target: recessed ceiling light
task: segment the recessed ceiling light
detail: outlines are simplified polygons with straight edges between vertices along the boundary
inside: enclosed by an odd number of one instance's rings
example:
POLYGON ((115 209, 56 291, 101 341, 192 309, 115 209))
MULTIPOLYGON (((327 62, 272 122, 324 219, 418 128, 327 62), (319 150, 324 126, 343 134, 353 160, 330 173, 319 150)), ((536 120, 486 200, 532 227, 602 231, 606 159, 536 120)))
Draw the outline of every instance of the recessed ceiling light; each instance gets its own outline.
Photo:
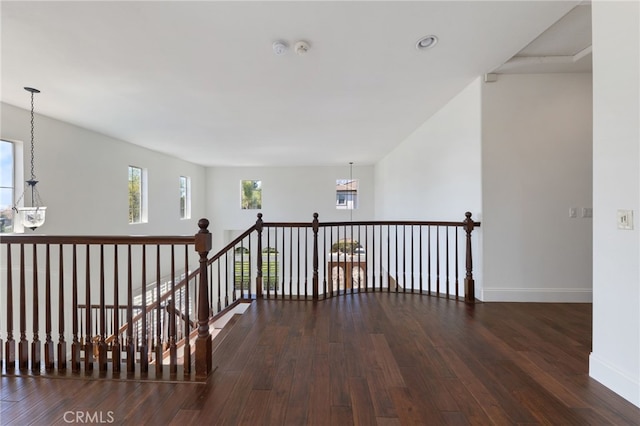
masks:
POLYGON ((431 48, 437 44, 438 40, 437 36, 433 35, 429 35, 419 39, 416 44, 416 48, 419 50, 425 50, 431 48))

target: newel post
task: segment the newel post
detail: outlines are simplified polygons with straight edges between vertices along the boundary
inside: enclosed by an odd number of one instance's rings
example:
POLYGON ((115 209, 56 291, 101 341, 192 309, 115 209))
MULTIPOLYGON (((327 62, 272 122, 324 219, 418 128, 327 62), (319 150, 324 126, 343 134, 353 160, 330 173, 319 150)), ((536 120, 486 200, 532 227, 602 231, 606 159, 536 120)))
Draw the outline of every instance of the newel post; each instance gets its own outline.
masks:
POLYGON ((212 237, 210 232, 208 231, 209 221, 203 218, 199 220, 198 225, 200 229, 195 236, 195 249, 199 256, 199 278, 198 293, 197 297, 198 301, 198 334, 195 344, 195 372, 197 377, 206 377, 212 370, 212 339, 209 329, 209 315, 210 311, 208 289, 208 254, 212 247, 212 237))
POLYGON ((313 216, 312 228, 313 232, 313 277, 312 281, 313 291, 312 295, 314 301, 319 299, 319 272, 318 274, 319 266, 318 237, 319 224, 318 217, 318 213, 314 213, 313 216))
POLYGON ((466 276, 464 281, 465 285, 465 302, 471 303, 475 303, 475 285, 473 277, 472 245, 471 244, 471 234, 474 228, 474 222, 471 218, 471 212, 465 212, 466 219, 463 221, 466 234, 466 276))
POLYGON ((257 240, 257 259, 256 290, 256 298, 263 298, 262 290, 263 292, 263 268, 262 245, 262 236, 263 226, 262 213, 258 213, 257 216, 258 218, 256 222, 257 240))

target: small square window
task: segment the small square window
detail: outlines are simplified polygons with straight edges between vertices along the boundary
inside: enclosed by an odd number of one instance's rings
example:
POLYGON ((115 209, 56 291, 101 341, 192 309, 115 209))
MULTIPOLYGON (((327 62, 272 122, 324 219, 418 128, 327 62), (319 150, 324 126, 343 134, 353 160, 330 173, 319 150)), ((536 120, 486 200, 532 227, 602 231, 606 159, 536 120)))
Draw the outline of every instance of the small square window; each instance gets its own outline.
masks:
POLYGON ((359 183, 357 179, 338 179, 336 182, 336 209, 343 209, 352 210, 358 208, 358 189, 359 183))
POLYGON ((260 180, 242 180, 241 183, 241 209, 262 209, 262 184, 260 180))

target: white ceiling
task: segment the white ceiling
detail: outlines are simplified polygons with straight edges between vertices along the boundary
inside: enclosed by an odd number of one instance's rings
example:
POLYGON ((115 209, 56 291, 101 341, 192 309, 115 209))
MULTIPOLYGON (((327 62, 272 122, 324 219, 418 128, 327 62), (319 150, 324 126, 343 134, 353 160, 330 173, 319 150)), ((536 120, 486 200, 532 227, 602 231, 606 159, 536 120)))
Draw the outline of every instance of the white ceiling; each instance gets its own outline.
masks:
MULTIPOLYGON (((486 72, 503 72, 500 67, 581 2, 577 1, 466 1, 374 1, 224 2, 220 1, 62 2, 1 2, 1 101, 29 109, 29 94, 22 89, 29 85, 43 91, 35 99, 36 112, 206 166, 306 165, 373 164, 384 156, 469 83, 486 72), (279 38, 291 44, 306 39, 311 47, 307 55, 299 56, 292 51, 277 57, 270 46, 279 38), (440 40, 432 50, 415 50, 416 40, 425 35, 436 34, 440 40)), ((524 51, 523 55, 537 56, 546 52, 524 51)), ((546 43, 557 44, 559 36, 552 36, 546 43)), ((46 143, 46 135, 40 135, 37 143, 46 143)))

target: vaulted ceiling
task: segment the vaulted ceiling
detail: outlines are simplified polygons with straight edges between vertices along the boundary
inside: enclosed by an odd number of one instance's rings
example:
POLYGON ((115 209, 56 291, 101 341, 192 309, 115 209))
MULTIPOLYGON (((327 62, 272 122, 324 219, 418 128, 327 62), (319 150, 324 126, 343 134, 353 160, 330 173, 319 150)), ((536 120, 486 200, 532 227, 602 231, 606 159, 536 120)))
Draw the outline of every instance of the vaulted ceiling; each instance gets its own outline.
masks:
MULTIPOLYGON (((29 94, 22 89, 27 85, 43 91, 36 98, 36 112, 206 166, 263 166, 365 164, 377 162, 476 77, 491 72, 523 72, 522 64, 514 71, 514 55, 529 57, 562 56, 588 60, 591 49, 545 52, 532 43, 549 28, 551 34, 537 41, 543 46, 560 46, 567 37, 551 27, 572 10, 582 16, 579 45, 591 36, 584 34, 584 6, 578 1, 406 1, 297 1, 290 2, 200 1, 131 1, 1 2, 1 101, 29 109, 29 94), (437 35, 438 42, 432 49, 418 50, 415 44, 422 36, 437 35), (275 55, 271 44, 280 39, 291 47, 282 55, 275 55), (297 55, 293 46, 302 39, 311 46, 305 55, 297 55)), ((555 63, 561 60, 528 59, 520 62, 555 63)), ((46 143, 46 135, 39 135, 39 143, 46 143)))

